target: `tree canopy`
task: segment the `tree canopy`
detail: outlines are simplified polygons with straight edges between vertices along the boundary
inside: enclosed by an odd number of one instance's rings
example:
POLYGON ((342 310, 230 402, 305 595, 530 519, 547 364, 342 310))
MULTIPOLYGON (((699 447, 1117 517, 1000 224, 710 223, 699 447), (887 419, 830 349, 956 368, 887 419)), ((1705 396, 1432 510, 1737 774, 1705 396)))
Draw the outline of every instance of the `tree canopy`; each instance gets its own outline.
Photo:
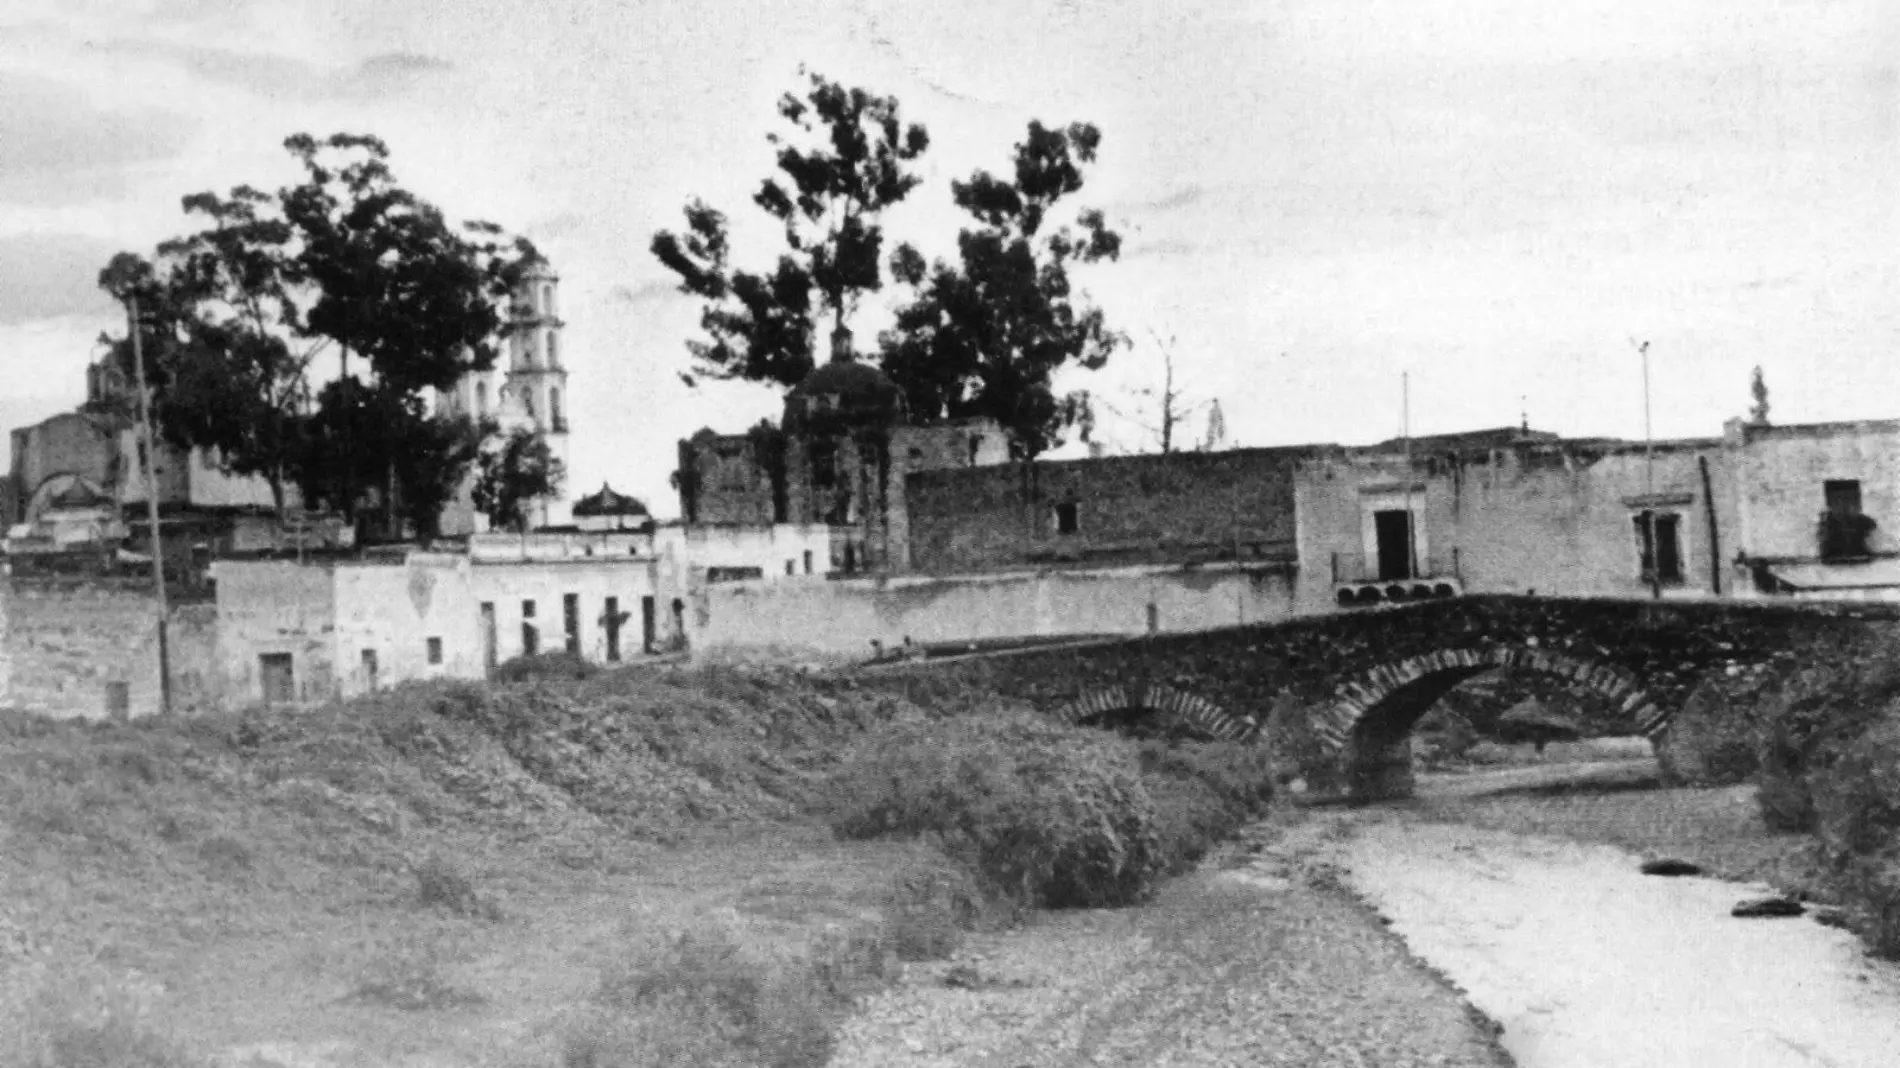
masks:
POLYGON ((1084 187, 1083 165, 1094 162, 1101 135, 1095 126, 1079 122, 1056 130, 1031 121, 1026 138, 1015 146, 1013 175, 1008 181, 981 170, 952 187, 954 201, 976 224, 959 232, 957 260, 929 264, 913 246, 900 246, 892 256, 892 273, 915 290, 913 298, 898 310, 895 325, 881 335, 881 364, 906 394, 912 414, 925 420, 990 416, 1010 431, 1019 454, 1031 457, 1059 443, 1064 429, 1090 426, 1089 399, 1083 390, 1058 396, 1052 387, 1054 372, 1070 362, 1093 371, 1127 340, 1107 326, 1103 312, 1076 297, 1069 276, 1070 266, 1118 258, 1121 240, 1099 210, 1079 209, 1071 223, 1053 224, 1066 199, 1084 187))
MULTIPOLYGON (((182 198, 183 210, 206 225, 158 247, 152 260, 122 252, 101 275, 100 285, 119 299, 138 294, 155 408, 166 439, 176 445, 213 447, 227 471, 266 477, 281 508, 285 484, 297 484, 310 500, 327 499, 349 513, 372 495, 394 510, 397 499, 420 534, 433 531, 437 512, 473 462, 479 428, 428 415, 423 390, 449 387, 463 374, 493 366, 508 328, 506 302, 536 252, 485 221, 452 226, 438 209, 398 184, 388 164, 388 148, 375 137, 339 133, 322 141, 297 133, 284 146, 304 167, 304 180, 270 194, 242 184, 223 195, 207 191, 182 198), (312 361, 332 347, 339 356, 339 376, 320 390, 312 385, 312 361), (348 366, 352 351, 365 359, 367 378, 348 366)), ((116 360, 130 360, 127 338, 112 340, 116 360)))
POLYGON ((776 175, 765 178, 752 201, 783 228, 784 251, 769 270, 747 272, 730 265, 728 218, 698 198, 686 205, 684 232, 661 231, 652 238, 651 252, 680 278, 680 291, 703 300, 701 326, 707 337, 687 343, 698 374, 792 386, 803 380, 814 367, 814 338, 820 317, 829 314, 834 329, 846 326, 862 294, 879 290, 883 283, 883 212, 905 199, 921 180, 909 168, 930 144, 925 127, 902 123, 899 101, 802 71, 809 84, 803 95, 784 94, 777 111, 792 131, 767 135, 776 152, 776 175))

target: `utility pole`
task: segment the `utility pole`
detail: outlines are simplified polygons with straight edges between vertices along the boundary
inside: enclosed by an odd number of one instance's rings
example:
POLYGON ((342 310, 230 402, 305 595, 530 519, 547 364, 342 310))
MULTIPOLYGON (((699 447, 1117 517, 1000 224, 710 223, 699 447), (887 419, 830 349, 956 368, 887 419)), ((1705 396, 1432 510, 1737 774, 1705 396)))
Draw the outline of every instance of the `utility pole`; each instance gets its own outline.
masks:
POLYGON ((1648 351, 1650 342, 1644 340, 1636 344, 1641 358, 1644 402, 1645 458, 1645 511, 1646 541, 1649 557, 1649 576, 1653 599, 1660 600, 1661 588, 1659 564, 1660 554, 1656 539, 1654 496, 1653 438, 1651 423, 1651 401, 1648 351))
POLYGON ((1409 573, 1408 578, 1419 578, 1419 564, 1416 548, 1417 539, 1412 508, 1413 467, 1409 423, 1409 371, 1402 372, 1402 437, 1404 444, 1404 501, 1409 573))
POLYGON ((144 446, 147 507, 152 561, 156 592, 160 711, 165 717, 171 714, 168 632, 168 609, 163 560, 163 549, 159 526, 158 487, 156 476, 157 443, 152 427, 147 379, 142 353, 141 326, 136 293, 129 293, 127 299, 129 326, 139 398, 141 433, 144 446))

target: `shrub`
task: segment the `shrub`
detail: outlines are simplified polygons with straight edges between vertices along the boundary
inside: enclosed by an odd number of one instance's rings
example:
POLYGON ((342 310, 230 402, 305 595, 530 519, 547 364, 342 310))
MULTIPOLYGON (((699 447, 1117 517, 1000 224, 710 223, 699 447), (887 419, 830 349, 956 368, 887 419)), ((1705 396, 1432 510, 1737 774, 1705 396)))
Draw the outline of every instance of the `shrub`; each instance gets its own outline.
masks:
POLYGON ((899 961, 922 961, 948 958, 961 946, 965 932, 978 926, 987 910, 981 889, 969 871, 952 862, 920 866, 899 876, 883 905, 882 937, 899 961))
POLYGON ((1765 671, 1750 670, 1711 676, 1698 685, 1653 744, 1664 781, 1672 785, 1714 786, 1744 782, 1759 770, 1764 741, 1762 734, 1764 700, 1772 681, 1765 671))
POLYGON ((768 1065, 774 1068, 818 1068, 829 1059, 834 1045, 833 1029, 845 1007, 820 980, 809 961, 763 962, 748 957, 725 930, 711 927, 683 932, 652 958, 606 974, 595 994, 593 1010, 583 1015, 564 1037, 564 1068, 633 1068, 653 1064, 735 1066, 768 1065))
POLYGON ((974 716, 934 722, 903 721, 872 733, 856 746, 834 782, 838 798, 832 822, 835 832, 850 838, 938 833, 951 855, 969 864, 995 891, 1027 907, 1099 907, 1132 903, 1144 897, 1167 863, 1156 834, 1154 805, 1139 776, 1133 743, 1102 732, 1067 728, 1029 713, 974 716))
POLYGON ((1806 831, 1815 828, 1811 776, 1826 770, 1891 705, 1900 700, 1900 665, 1879 640, 1868 640, 1834 652, 1824 660, 1786 675, 1764 691, 1757 797, 1765 823, 1778 830, 1806 831))
POLYGON ((1850 924, 1876 954, 1900 958, 1900 706, 1889 706, 1884 717, 1848 745, 1834 762, 1812 775, 1813 806, 1823 861, 1834 875, 1835 888, 1847 910, 1850 924))
POLYGON ((500 908, 478 892, 470 879, 452 864, 439 857, 432 856, 411 868, 417 883, 418 899, 424 906, 441 908, 466 917, 496 921, 503 918, 500 908))
POLYGON ((516 683, 540 680, 584 680, 600 672, 600 668, 574 653, 563 650, 526 656, 517 656, 499 664, 494 671, 494 681, 501 683, 516 683))
POLYGON ((1181 742, 1172 743, 1147 742, 1139 750, 1145 788, 1155 803, 1158 836, 1166 858, 1165 871, 1176 875, 1189 869, 1216 844, 1232 835, 1242 824, 1264 811, 1273 796, 1273 755, 1263 746, 1229 742, 1181 742))

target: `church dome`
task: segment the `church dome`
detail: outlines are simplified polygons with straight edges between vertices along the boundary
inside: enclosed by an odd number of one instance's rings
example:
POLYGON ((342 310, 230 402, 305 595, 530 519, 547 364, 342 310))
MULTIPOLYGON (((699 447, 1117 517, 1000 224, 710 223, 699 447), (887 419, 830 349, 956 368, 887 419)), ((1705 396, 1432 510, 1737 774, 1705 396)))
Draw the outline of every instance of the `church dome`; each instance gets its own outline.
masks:
POLYGON ((834 428, 840 430, 871 426, 886 427, 905 421, 905 397, 900 387, 880 369, 858 361, 851 352, 848 330, 834 334, 831 361, 817 368, 787 394, 784 424, 785 430, 834 428))

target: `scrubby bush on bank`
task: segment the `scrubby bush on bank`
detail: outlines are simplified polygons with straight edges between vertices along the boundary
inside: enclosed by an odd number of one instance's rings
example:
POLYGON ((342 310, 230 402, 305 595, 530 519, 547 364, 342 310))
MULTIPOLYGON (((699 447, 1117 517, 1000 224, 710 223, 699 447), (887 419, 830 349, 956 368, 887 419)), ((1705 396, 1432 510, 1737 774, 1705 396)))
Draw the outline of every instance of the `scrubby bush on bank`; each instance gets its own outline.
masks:
POLYGON ((1763 667, 1735 668, 1733 673, 1712 674, 1693 691, 1653 745, 1664 781, 1671 785, 1711 786, 1744 783, 1759 770, 1764 740, 1765 701, 1776 683, 1771 671, 1763 667))
POLYGON ((1273 797, 1273 758, 1264 746, 1222 742, 1149 742, 1142 743, 1139 755, 1144 784, 1154 801, 1158 834, 1165 858, 1164 871, 1179 875, 1201 859, 1214 845, 1230 836, 1242 824, 1263 812, 1273 797))
POLYGON ((1900 706, 1890 706, 1883 717, 1844 748, 1839 758, 1813 776, 1813 806, 1823 860, 1833 877, 1852 926, 1877 954, 1900 958, 1900 706))
POLYGON ((1881 717, 1884 710, 1900 702, 1900 660, 1885 642, 1868 641, 1840 650, 1821 661, 1788 673, 1763 690, 1757 784, 1764 820, 1776 830, 1814 831, 1813 779, 1851 749, 1852 743, 1881 717))
POLYGON ((1032 714, 1009 712, 939 720, 910 719, 874 732, 855 747, 837 782, 833 829, 848 837, 935 834, 951 854, 969 864, 993 891, 1025 907, 1105 907, 1132 903, 1145 898, 1161 875, 1184 871, 1210 847, 1264 808, 1272 793, 1272 756, 1263 748, 1230 743, 1131 741, 1100 730, 1065 727, 1032 714))
POLYGON ((681 933, 645 960, 635 960, 604 975, 590 1005, 571 1025, 563 1041, 562 1068, 642 1068, 647 1065, 703 1065, 718 1068, 818 1068, 828 1060, 834 1047, 834 1027, 850 1004, 839 988, 882 965, 870 959, 844 961, 822 947, 818 956, 787 961, 758 959, 747 954, 730 933, 714 925, 681 933))
POLYGON ((993 888, 1028 907, 1100 907, 1140 901, 1165 866, 1152 800, 1141 782, 1133 743, 1109 734, 1066 728, 1036 716, 1018 713, 900 722, 874 732, 855 747, 838 782, 834 830, 848 837, 938 833, 951 853, 971 865, 993 888))

